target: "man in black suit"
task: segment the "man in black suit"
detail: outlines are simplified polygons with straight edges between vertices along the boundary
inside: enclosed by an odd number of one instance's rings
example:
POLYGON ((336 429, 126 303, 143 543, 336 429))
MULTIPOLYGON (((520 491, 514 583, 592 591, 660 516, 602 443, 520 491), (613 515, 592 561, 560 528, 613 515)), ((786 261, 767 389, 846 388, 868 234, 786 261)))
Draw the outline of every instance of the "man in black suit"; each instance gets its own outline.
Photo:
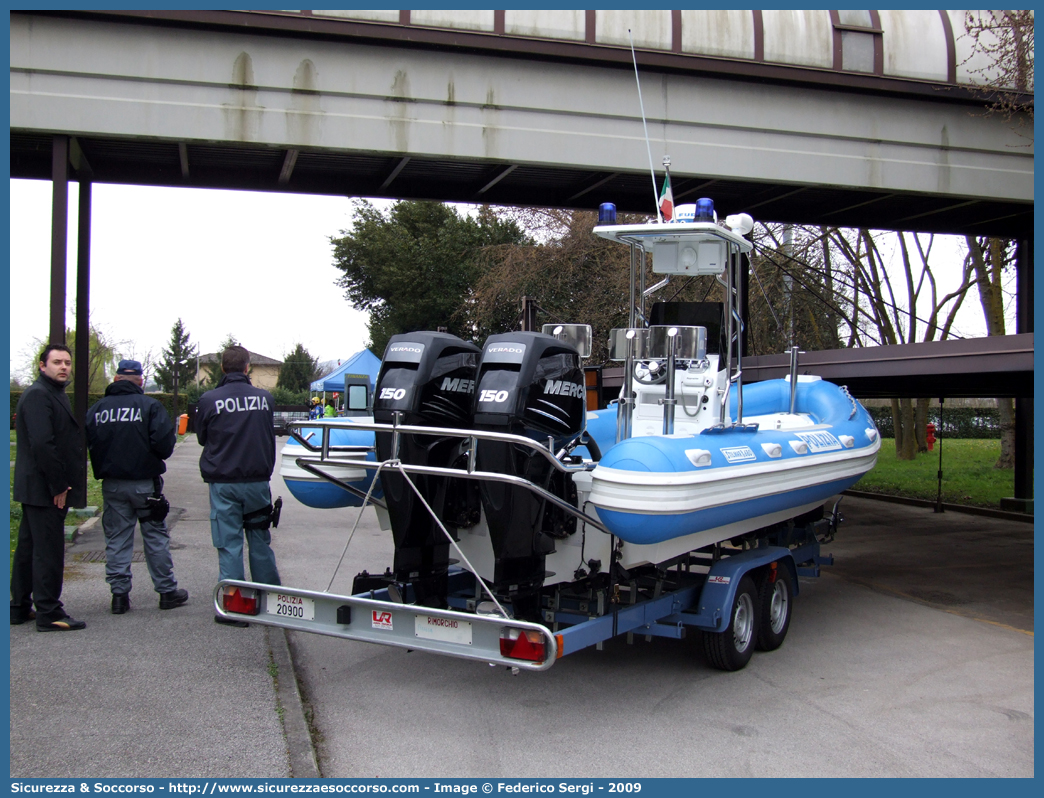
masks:
POLYGON ((65 612, 60 598, 63 582, 65 541, 64 522, 69 506, 83 506, 87 500, 83 489, 85 465, 78 426, 65 390, 71 376, 72 361, 70 349, 64 345, 50 344, 41 353, 39 378, 21 395, 16 410, 16 432, 17 438, 13 498, 22 504, 22 515, 13 562, 11 581, 11 624, 16 625, 35 618, 38 631, 68 631, 86 628, 85 622, 75 620, 65 612))

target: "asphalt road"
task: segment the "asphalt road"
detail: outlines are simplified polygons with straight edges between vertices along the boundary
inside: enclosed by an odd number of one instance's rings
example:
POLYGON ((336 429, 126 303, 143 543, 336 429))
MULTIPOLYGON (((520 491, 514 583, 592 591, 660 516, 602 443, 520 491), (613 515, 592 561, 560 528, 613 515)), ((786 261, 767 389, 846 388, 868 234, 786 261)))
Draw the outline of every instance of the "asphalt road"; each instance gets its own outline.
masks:
MULTIPOLYGON (((299 633, 288 635, 321 772, 326 777, 1033 776, 1033 525, 846 498, 846 524, 830 547, 838 562, 818 580, 802 579, 788 638, 779 651, 757 654, 745 670, 727 675, 704 664, 696 637, 627 644, 621 639, 562 659, 546 672, 518 674, 483 664, 299 633)), ((64 600, 70 613, 89 622, 84 632, 39 635, 30 624, 10 628, 11 777, 283 777, 307 772, 298 734, 280 721, 293 715, 292 675, 278 655, 276 630, 216 626, 210 599, 218 569, 210 540, 207 491, 198 474, 199 447, 190 436, 171 457, 166 493, 178 515, 172 529, 176 575, 192 596, 186 607, 160 612, 143 562, 135 562, 131 613, 111 616, 99 528, 85 535, 68 551, 64 600)), ((378 530, 372 510, 366 510, 340 570, 334 572, 357 511, 315 510, 296 503, 277 476, 272 487, 286 502, 274 544, 284 585, 345 593, 359 569, 383 571, 393 555, 390 536, 378 530)))
MULTIPOLYGON (((757 654, 745 670, 728 674, 711 669, 700 657, 698 640, 611 641, 601 653, 591 648, 559 661, 548 672, 511 675, 505 668, 302 633, 289 634, 302 689, 312 709, 320 766, 325 777, 465 777, 944 776, 1033 776, 1032 525, 846 498, 847 523, 830 547, 839 564, 818 579, 802 579, 788 638, 779 651, 757 654)), ((325 590, 357 511, 315 511, 293 505, 283 515, 296 519, 281 542, 280 564, 286 584, 325 590), (324 518, 340 518, 340 530, 324 518)), ((372 511, 367 511, 333 583, 332 592, 350 592, 351 577, 362 568, 381 571, 392 560, 391 538, 379 531, 372 511)))
POLYGON ((120 616, 110 615, 110 593, 104 578, 104 541, 99 524, 67 550, 63 600, 67 612, 89 624, 84 631, 40 634, 31 622, 10 628, 10 773, 12 777, 240 777, 289 775, 288 757, 270 673, 267 637, 263 628, 236 629, 214 624, 211 594, 218 577, 216 554, 211 543, 207 492, 198 472, 199 447, 192 438, 178 445, 169 463, 164 492, 172 506, 172 552, 178 585, 190 591, 188 605, 161 612, 144 561, 132 562, 131 612, 120 616))

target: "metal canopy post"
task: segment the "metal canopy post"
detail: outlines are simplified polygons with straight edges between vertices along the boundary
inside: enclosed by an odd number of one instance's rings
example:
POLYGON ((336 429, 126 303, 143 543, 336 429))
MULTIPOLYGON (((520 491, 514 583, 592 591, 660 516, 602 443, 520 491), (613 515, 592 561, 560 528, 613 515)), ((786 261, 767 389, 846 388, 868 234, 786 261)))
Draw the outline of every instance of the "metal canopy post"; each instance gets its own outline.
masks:
MULTIPOLYGON (((1033 399, 1029 397, 1016 397, 1015 402, 1014 480, 1014 500, 1012 509, 1024 512, 1033 512, 1033 399)), ((1033 239, 1031 237, 1017 241, 1016 268, 1017 279, 1016 296, 1016 333, 1034 333, 1033 314, 1033 239)))
POLYGON ((945 398, 940 396, 939 401, 939 416, 938 443, 939 447, 938 452, 938 465, 937 478, 938 482, 937 499, 934 508, 934 513, 941 513, 945 511, 942 500, 943 472, 943 441, 945 437, 943 414, 945 398))

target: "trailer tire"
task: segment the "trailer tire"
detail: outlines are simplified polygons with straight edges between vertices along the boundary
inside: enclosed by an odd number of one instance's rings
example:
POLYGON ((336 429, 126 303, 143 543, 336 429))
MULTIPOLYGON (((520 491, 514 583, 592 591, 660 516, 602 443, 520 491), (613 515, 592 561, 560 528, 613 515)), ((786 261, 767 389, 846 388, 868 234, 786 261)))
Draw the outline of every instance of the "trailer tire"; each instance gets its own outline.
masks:
POLYGON ((759 629, 756 646, 758 650, 765 651, 775 650, 781 646, 787 634, 792 614, 793 596, 793 584, 789 569, 780 563, 776 569, 766 571, 759 590, 759 629))
POLYGON ((758 637, 759 605, 758 592, 750 576, 745 575, 740 581, 733 605, 729 625, 721 632, 715 633, 707 632, 703 634, 704 652, 710 665, 718 670, 733 671, 742 669, 749 661, 754 651, 758 637))

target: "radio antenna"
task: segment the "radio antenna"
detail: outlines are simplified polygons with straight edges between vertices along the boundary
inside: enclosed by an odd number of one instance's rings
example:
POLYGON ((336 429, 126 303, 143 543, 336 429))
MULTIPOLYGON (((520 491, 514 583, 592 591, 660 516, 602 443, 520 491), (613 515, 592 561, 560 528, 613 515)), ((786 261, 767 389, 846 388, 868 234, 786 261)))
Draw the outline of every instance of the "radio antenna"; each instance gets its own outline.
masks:
POLYGON ((637 85, 643 125, 647 147, 652 183, 654 198, 654 205, 656 208, 658 222, 662 223, 663 221, 660 210, 656 185, 656 181, 646 120, 643 104, 637 65, 631 29, 629 27, 628 32, 637 85))

